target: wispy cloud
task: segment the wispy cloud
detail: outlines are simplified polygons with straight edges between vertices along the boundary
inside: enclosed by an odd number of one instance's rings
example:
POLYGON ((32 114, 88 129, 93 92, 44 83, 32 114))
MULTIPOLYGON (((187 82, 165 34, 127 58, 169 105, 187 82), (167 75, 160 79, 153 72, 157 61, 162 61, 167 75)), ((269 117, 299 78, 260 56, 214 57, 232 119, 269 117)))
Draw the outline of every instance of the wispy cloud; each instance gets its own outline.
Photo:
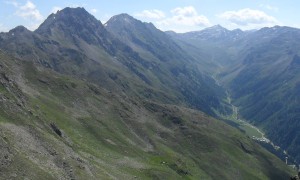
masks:
POLYGON ((151 10, 145 10, 140 13, 136 13, 135 16, 144 18, 155 19, 160 19, 165 18, 165 13, 162 11, 155 9, 151 10))
POLYGON ((203 15, 198 15, 198 13, 194 7, 190 6, 186 7, 179 7, 172 10, 171 12, 173 15, 173 16, 165 21, 165 23, 173 23, 178 25, 191 26, 198 26, 205 27, 210 25, 210 23, 207 17, 203 15))
POLYGON ((20 6, 19 5, 19 3, 15 0, 7 0, 5 1, 4 2, 4 3, 12 5, 16 7, 20 6))
POLYGON ((15 0, 11 0, 9 1, 5 1, 5 3, 14 6, 16 9, 14 15, 22 18, 28 21, 28 23, 26 26, 27 28, 31 30, 35 30, 44 19, 43 15, 40 12, 36 6, 33 2, 29 0, 24 4, 22 4, 15 0))
POLYGON ((188 17, 192 17, 197 16, 198 13, 197 13, 196 9, 192 6, 188 6, 186 7, 179 7, 172 10, 170 11, 174 14, 183 16, 188 17))
POLYGON ((273 26, 280 23, 279 22, 276 18, 269 15, 262 11, 245 8, 247 9, 243 9, 236 11, 227 11, 219 15, 216 15, 220 18, 228 21, 233 25, 235 25, 239 27, 246 27, 244 28, 250 27, 254 27, 273 26))
POLYGON ((0 32, 7 32, 9 30, 5 25, 1 24, 0 25, 0 32))
POLYGON ((94 8, 90 10, 93 14, 95 14, 99 11, 98 10, 94 8))
POLYGON ((166 18, 156 22, 160 28, 165 29, 174 30, 178 32, 183 32, 185 31, 199 29, 199 27, 206 27, 212 25, 207 17, 203 15, 199 15, 196 9, 192 6, 189 6, 185 7, 178 7, 170 11, 171 13, 171 17, 166 18))
POLYGON ((269 10, 276 12, 280 11, 279 10, 279 8, 274 6, 272 6, 268 4, 260 4, 259 7, 269 10))
POLYGON ((15 4, 17 8, 16 15, 26 19, 29 19, 38 21, 43 20, 43 17, 37 8, 35 4, 34 5, 31 1, 27 1, 25 5, 23 5, 15 4))

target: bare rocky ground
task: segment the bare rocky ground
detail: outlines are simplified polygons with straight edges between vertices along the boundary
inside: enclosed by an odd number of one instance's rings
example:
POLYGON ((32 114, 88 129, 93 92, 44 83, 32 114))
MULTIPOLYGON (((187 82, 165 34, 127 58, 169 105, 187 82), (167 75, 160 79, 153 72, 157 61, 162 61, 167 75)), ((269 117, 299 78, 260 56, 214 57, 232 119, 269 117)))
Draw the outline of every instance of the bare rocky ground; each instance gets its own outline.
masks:
MULTIPOLYGON (((0 129, 2 136, 10 139, 10 142, 6 142, 3 138, 0 139, 1 147, 1 169, 9 168, 12 164, 17 154, 22 154, 26 160, 27 159, 33 163, 39 165, 40 169, 46 172, 51 172, 51 176, 55 179, 75 179, 74 169, 74 165, 84 170, 92 175, 91 171, 89 167, 81 157, 64 144, 54 139, 46 139, 42 137, 40 133, 36 130, 30 127, 23 127, 11 124, 5 123, 0 125, 0 129), (55 141, 55 146, 54 146, 48 142, 55 141)), ((13 176, 25 178, 21 172, 15 171, 13 176)), ((26 177, 30 179, 30 176, 26 177)))

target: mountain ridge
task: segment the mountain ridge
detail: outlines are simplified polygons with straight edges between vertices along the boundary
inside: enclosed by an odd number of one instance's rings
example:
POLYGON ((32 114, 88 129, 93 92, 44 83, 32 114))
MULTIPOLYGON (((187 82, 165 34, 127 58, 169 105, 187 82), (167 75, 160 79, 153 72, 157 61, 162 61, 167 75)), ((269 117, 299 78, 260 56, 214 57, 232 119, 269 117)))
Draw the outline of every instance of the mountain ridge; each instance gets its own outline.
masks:
POLYGON ((215 67, 209 71, 218 73, 213 73, 223 86, 228 89, 233 96, 235 105, 240 107, 241 116, 264 130, 269 137, 276 143, 286 150, 299 161, 299 155, 297 152, 300 146, 293 140, 298 139, 298 134, 293 132, 298 128, 297 111, 297 100, 299 95, 295 89, 297 87, 299 76, 297 69, 297 63, 293 64, 299 55, 299 42, 298 44, 300 29, 282 26, 276 26, 272 27, 268 27, 255 31, 247 32, 237 40, 220 38, 213 42, 209 39, 204 38, 192 41, 188 38, 185 39, 181 34, 172 34, 174 38, 178 39, 177 42, 182 44, 182 47, 188 49, 198 57, 197 51, 208 53, 207 57, 212 57, 215 67), (293 128, 288 124, 293 124, 293 128), (193 47, 195 50, 191 51, 193 47))

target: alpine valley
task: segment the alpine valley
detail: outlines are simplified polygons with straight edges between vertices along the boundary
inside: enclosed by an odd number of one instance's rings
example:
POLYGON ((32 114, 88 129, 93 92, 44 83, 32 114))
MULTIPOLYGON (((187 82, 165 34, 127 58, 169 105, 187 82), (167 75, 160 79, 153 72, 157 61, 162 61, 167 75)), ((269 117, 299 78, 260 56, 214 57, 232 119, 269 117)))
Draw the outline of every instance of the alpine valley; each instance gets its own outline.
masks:
POLYGON ((228 30, 218 25, 200 31, 184 33, 164 32, 158 29, 151 23, 144 23, 126 14, 116 15, 103 24, 83 8, 66 8, 50 15, 35 31, 30 31, 21 25, 5 33, 0 34, 0 179, 206 179, 286 179, 297 173, 281 159, 289 156, 289 164, 297 164, 300 160, 300 30, 295 28, 275 26, 254 31, 228 30), (273 145, 266 150, 267 145, 261 141, 262 138, 273 145), (286 154, 280 156, 280 151, 286 154))

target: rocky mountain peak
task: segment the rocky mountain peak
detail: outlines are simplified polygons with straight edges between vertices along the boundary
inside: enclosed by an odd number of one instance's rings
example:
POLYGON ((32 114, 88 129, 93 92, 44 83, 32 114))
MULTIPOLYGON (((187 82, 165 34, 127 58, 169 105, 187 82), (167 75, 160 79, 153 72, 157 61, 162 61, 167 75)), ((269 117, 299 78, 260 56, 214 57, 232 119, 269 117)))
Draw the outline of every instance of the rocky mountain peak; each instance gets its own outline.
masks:
POLYGON ((244 34, 244 33, 242 30, 238 29, 233 30, 229 30, 225 28, 220 25, 214 25, 216 26, 209 27, 199 31, 189 32, 181 34, 185 37, 185 38, 203 40, 224 41, 229 41, 238 39, 238 38, 244 34))
POLYGON ((56 39, 66 38, 73 39, 76 37, 80 38, 90 44, 97 44, 101 43, 101 37, 106 36, 107 32, 101 22, 94 17, 90 14, 83 8, 66 8, 62 10, 52 14, 47 18, 35 32, 44 36, 51 36, 56 39))
MULTIPOLYGON (((19 42, 24 41, 22 40, 27 39, 24 37, 30 37, 28 38, 32 39, 32 35, 33 35, 32 31, 28 30, 26 27, 22 26, 19 26, 15 27, 16 28, 10 30, 9 32, 5 33, 0 33, 0 40, 1 42, 1 39, 5 39, 9 41, 11 41, 7 39, 18 39, 19 42)), ((1 43, 8 45, 11 42, 6 42, 2 41, 1 43)))
POLYGON ((121 27, 131 27, 142 26, 146 23, 144 23, 125 13, 123 13, 112 17, 106 22, 105 26, 110 27, 116 27, 114 28, 121 27))
POLYGON ((219 25, 215 25, 211 27, 206 28, 206 30, 210 30, 219 31, 230 31, 228 30, 222 26, 218 24, 219 25))
POLYGON ((12 33, 19 33, 30 32, 26 27, 22 26, 18 26, 13 29, 8 32, 12 33))

